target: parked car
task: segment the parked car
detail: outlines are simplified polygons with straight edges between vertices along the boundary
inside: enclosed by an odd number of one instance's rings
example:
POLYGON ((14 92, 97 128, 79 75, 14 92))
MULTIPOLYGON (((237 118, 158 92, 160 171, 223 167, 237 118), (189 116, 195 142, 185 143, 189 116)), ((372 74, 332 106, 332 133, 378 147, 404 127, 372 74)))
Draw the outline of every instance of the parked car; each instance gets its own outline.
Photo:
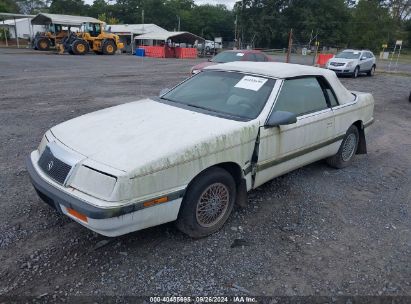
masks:
POLYGON ((235 203, 244 206, 247 201, 247 192, 278 176, 310 163, 323 159, 336 168, 346 167, 353 161, 354 155, 366 153, 366 133, 373 121, 374 100, 371 94, 347 91, 332 71, 313 67, 281 63, 234 62, 209 67, 160 96, 120 105, 78 117, 53 127, 45 133, 38 148, 27 159, 27 168, 32 182, 40 197, 49 205, 86 227, 106 236, 116 236, 175 220, 179 229, 194 238, 203 237, 219 230, 227 220, 235 203))
POLYGON ((373 76, 376 68, 376 59, 374 55, 371 51, 365 50, 344 50, 331 59, 327 62, 326 67, 327 68, 333 71, 338 75, 350 75, 356 79, 360 73, 365 73, 369 76, 373 76))
POLYGON ((199 72, 203 69, 208 66, 224 63, 232 62, 237 61, 247 61, 264 62, 268 62, 272 59, 262 52, 257 50, 229 50, 220 53, 212 58, 207 62, 201 63, 191 68, 191 74, 195 74, 199 72))

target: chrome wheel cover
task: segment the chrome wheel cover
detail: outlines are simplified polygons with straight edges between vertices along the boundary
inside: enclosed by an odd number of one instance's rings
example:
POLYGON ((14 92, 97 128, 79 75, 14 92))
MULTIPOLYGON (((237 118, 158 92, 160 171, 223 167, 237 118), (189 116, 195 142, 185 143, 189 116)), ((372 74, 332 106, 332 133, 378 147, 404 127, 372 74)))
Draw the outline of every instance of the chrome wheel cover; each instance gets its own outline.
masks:
POLYGON ((345 161, 345 162, 350 160, 353 155, 354 155, 357 144, 357 138, 355 134, 351 133, 350 133, 345 140, 342 147, 342 160, 345 161))
POLYGON ((201 195, 197 203, 196 210, 196 219, 199 225, 203 227, 208 228, 213 226, 217 224, 224 216, 228 208, 230 199, 229 190, 227 186, 221 183, 215 183, 210 185, 205 189, 201 195))

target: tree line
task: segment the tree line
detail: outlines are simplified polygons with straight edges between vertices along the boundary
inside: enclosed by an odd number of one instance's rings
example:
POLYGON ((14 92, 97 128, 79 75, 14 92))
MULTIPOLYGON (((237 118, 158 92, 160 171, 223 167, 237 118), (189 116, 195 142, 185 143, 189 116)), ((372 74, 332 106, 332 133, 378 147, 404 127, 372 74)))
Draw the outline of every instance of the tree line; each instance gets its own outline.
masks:
POLYGON ((295 45, 308 46, 318 39, 321 46, 366 48, 377 50, 385 43, 391 45, 397 40, 404 40, 404 45, 411 45, 411 0, 247 0, 237 1, 233 9, 229 9, 224 5, 196 5, 194 0, 96 0, 90 5, 81 0, 0 0, 0 12, 7 12, 33 14, 40 12, 91 16, 110 23, 153 23, 171 31, 180 29, 194 33, 208 39, 222 36, 224 41, 235 41, 261 48, 287 48, 289 30, 293 29, 295 45))

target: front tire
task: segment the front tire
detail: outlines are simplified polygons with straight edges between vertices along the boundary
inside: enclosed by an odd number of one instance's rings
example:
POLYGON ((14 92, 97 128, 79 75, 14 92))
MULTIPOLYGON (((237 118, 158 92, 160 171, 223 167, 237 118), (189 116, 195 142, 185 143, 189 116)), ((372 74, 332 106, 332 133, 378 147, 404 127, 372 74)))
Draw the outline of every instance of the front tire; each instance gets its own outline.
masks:
POLYGON ((236 185, 234 180, 230 173, 223 169, 218 167, 214 167, 205 171, 195 178, 187 190, 182 203, 176 225, 179 230, 193 238, 199 238, 207 236, 216 232, 223 226, 231 213, 236 199, 236 185))
POLYGON ((359 66, 357 66, 354 71, 353 74, 353 78, 357 78, 359 74, 360 70, 359 66))
POLYGON ((104 42, 102 46, 102 51, 104 55, 114 55, 117 49, 116 45, 112 40, 108 40, 104 42))
POLYGON ((332 167, 340 169, 349 166, 352 162, 355 155, 357 151, 359 140, 359 133, 358 128, 353 124, 347 131, 338 151, 335 155, 331 157, 326 160, 328 164, 332 167))

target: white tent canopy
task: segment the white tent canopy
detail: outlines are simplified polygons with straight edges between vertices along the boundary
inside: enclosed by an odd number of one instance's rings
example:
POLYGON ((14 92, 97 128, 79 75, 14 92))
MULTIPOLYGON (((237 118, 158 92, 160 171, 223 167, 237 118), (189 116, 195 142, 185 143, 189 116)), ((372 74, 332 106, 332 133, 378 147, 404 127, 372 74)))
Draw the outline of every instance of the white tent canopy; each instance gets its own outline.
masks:
POLYGON ((102 23, 101 21, 95 18, 89 17, 80 16, 64 15, 56 14, 40 13, 35 17, 31 21, 33 25, 39 25, 58 24, 70 26, 75 26, 79 27, 81 25, 86 22, 95 23, 102 23))
POLYGON ((135 37, 136 40, 154 40, 167 42, 170 38, 173 42, 178 43, 185 43, 194 44, 196 40, 198 41, 202 40, 206 40, 204 38, 188 32, 171 32, 165 31, 163 32, 154 32, 140 35, 135 37))
POLYGON ((112 33, 121 34, 142 34, 154 32, 166 32, 168 31, 155 24, 117 24, 115 25, 107 25, 112 33))

